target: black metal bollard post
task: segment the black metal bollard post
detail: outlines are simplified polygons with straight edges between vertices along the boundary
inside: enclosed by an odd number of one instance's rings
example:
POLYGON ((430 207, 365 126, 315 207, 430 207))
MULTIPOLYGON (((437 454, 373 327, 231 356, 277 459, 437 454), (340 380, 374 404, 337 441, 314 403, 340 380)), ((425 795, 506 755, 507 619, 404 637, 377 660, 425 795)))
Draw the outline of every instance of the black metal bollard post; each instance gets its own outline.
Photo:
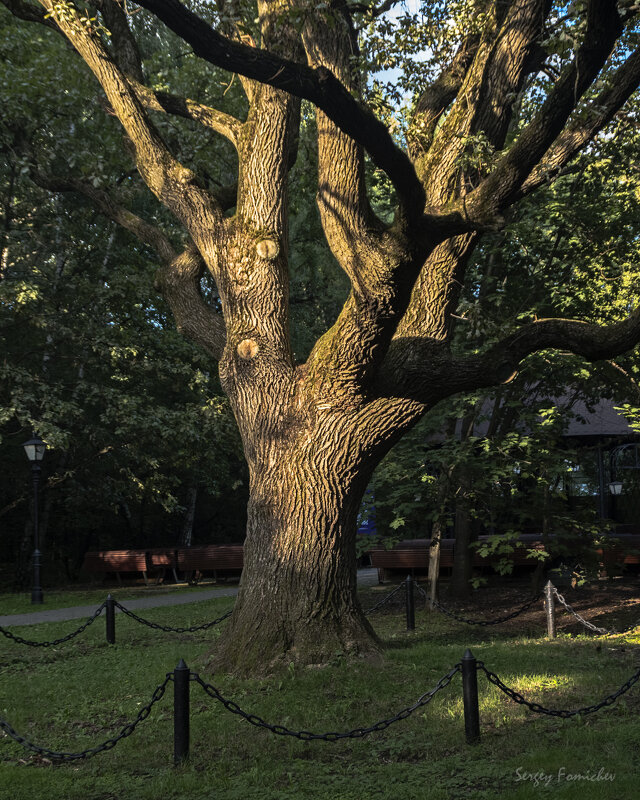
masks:
POLYGON ((408 574, 405 582, 406 596, 406 612, 407 630, 415 630, 415 606, 414 583, 411 574, 408 574))
POLYGON ((190 726, 189 711, 189 695, 190 671, 182 658, 174 671, 174 765, 178 766, 188 759, 189 753, 190 726))
POLYGON ((115 644, 115 606, 114 599, 111 594, 108 594, 106 601, 106 639, 109 644, 115 644))
POLYGON ((479 740, 480 736, 479 707, 477 681, 477 661, 468 648, 461 661, 462 667, 463 694, 465 729, 467 744, 474 744, 479 740))
POLYGON ((549 580, 545 586, 545 609, 547 621, 547 634, 549 638, 555 638, 556 634, 555 615, 555 610, 554 587, 550 580, 549 580))

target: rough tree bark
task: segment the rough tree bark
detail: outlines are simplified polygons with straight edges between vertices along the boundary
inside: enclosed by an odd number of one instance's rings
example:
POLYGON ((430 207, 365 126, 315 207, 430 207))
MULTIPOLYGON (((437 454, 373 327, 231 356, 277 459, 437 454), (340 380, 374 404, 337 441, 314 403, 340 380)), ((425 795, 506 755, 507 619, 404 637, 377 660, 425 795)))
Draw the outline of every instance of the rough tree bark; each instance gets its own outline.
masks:
POLYGON ((176 0, 139 0, 207 62, 241 75, 250 106, 244 121, 198 103, 149 88, 125 11, 113 0, 94 0, 112 37, 109 45, 71 2, 39 1, 44 11, 24 0, 1 0, 16 16, 45 25, 65 36, 101 84, 109 111, 120 120, 144 182, 185 228, 189 244, 179 253, 164 232, 132 213, 117 196, 72 176, 53 175, 32 153, 33 179, 54 191, 75 191, 154 250, 160 264, 158 284, 172 308, 178 328, 219 360, 221 379, 239 425, 251 478, 244 578, 234 614, 215 656, 219 668, 256 673, 293 661, 321 663, 341 652, 363 657, 378 653, 379 645, 358 604, 355 583, 356 513, 372 470, 392 445, 438 401, 457 392, 497 384, 509 378, 525 356, 539 348, 559 347, 596 360, 634 347, 640 337, 639 314, 605 328, 574 320, 536 320, 484 351, 459 354, 451 351, 451 314, 455 311, 467 263, 484 231, 501 227, 505 210, 553 176, 608 122, 640 83, 640 52, 624 50, 614 64, 610 55, 635 13, 632 4, 607 0, 588 0, 582 39, 537 110, 506 148, 515 105, 528 77, 538 71, 546 57, 542 47, 552 0, 477 0, 485 13, 482 31, 464 36, 456 57, 418 99, 406 152, 361 100, 357 33, 351 14, 376 13, 340 0, 318 7, 303 0, 258 0, 259 31, 252 39, 233 2, 218 3, 226 23, 217 31, 176 0), (351 282, 351 292, 333 327, 319 339, 305 364, 295 364, 289 337, 287 174, 296 156, 301 97, 316 105, 318 128, 318 205, 327 242, 351 282), (236 191, 213 194, 174 156, 153 123, 152 114, 178 114, 228 139, 238 151, 239 167, 236 191), (385 226, 371 211, 365 181, 365 151, 392 182, 399 202, 395 222, 385 226), (491 164, 464 168, 465 147, 480 133, 496 152, 491 164), (206 305, 198 289, 203 270, 209 270, 219 293, 222 315, 206 305), (591 88, 601 72, 608 77, 600 91, 591 88))

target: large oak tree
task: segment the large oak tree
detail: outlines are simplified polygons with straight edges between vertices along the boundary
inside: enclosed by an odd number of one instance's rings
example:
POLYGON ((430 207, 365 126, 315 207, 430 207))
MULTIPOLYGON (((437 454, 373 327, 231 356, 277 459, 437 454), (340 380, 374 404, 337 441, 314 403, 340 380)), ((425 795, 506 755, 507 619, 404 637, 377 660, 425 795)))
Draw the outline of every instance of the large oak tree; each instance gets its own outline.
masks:
POLYGON ((220 666, 247 671, 267 670, 280 661, 321 662, 339 652, 362 656, 377 652, 378 644, 357 602, 355 580, 355 516, 372 471, 397 440, 439 401, 456 393, 506 382, 528 355, 542 348, 561 348, 593 361, 633 348, 640 339, 640 311, 604 327, 581 319, 535 319, 486 347, 452 348, 452 323, 470 257, 484 233, 501 227, 510 208, 559 173, 615 116, 640 83, 640 64, 634 4, 625 0, 590 0, 570 6, 548 0, 474 0, 423 4, 433 52, 444 54, 439 75, 417 75, 411 119, 405 133, 394 136, 366 102, 368 83, 360 48, 371 28, 394 4, 276 0, 182 4, 176 0, 138 0, 205 62, 240 76, 249 109, 243 119, 158 88, 140 54, 130 17, 135 9, 111 0, 94 0, 86 6, 64 1, 1 0, 18 18, 47 26, 66 38, 103 88, 105 110, 119 119, 140 177, 184 229, 183 245, 124 205, 117 192, 50 171, 28 144, 34 180, 53 191, 76 191, 154 250, 160 265, 158 284, 172 308, 178 328, 218 359, 221 379, 240 429, 251 478, 243 583, 230 625, 216 653, 220 666), (326 242, 350 281, 350 293, 333 326, 319 337, 305 362, 297 364, 290 341, 288 174, 297 157, 302 100, 315 106, 317 126, 317 200, 326 242), (178 158, 158 119, 161 114, 185 117, 229 141, 238 153, 237 181, 218 190, 178 158), (391 221, 374 213, 368 164, 385 174, 396 211, 391 221), (199 288, 205 270, 216 284, 221 309, 206 303, 199 288), (571 45, 561 48, 549 46, 559 32, 571 45))

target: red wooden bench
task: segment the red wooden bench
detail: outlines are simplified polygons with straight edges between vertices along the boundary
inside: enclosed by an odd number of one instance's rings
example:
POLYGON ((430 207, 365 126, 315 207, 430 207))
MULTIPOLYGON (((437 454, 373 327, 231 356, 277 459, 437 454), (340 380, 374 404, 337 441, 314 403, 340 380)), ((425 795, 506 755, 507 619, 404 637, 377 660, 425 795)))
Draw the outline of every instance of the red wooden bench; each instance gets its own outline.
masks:
POLYGON ((612 536, 610 541, 605 544, 604 547, 598 549, 598 556, 604 570, 615 568, 623 569, 625 565, 640 565, 640 534, 618 534, 612 536))
POLYGON ((243 545, 210 545, 177 550, 177 568, 185 574, 186 579, 196 583, 204 572, 211 572, 216 580, 221 575, 226 578, 240 573, 243 568, 243 545))
POLYGON ((145 550, 112 550, 108 551, 87 552, 85 555, 82 570, 88 572, 115 573, 120 584, 122 583, 120 573, 141 572, 146 585, 148 584, 147 575, 147 562, 145 550))
MULTIPOLYGON (((405 574, 409 573, 414 577, 418 574, 427 574, 429 562, 431 540, 425 539, 400 541, 393 549, 373 548, 369 551, 372 566, 378 569, 378 578, 381 583, 392 577, 394 571, 401 571, 405 574)), ((449 568, 453 566, 454 539, 442 539, 440 545, 440 568, 449 568)))
MULTIPOLYGON (((394 572, 410 573, 415 577, 416 573, 427 575, 431 540, 425 539, 400 541, 393 549, 373 548, 369 551, 372 566, 378 568, 380 582, 391 578, 394 572)), ((538 560, 529 554, 529 550, 534 549, 541 550, 543 546, 539 536, 525 533, 514 545, 514 551, 508 554, 516 565, 535 565, 538 560)), ((453 568, 456 541, 452 538, 443 538, 440 544, 440 569, 453 568)), ((481 556, 476 550, 473 554, 473 565, 477 567, 489 566, 499 557, 494 555, 481 556)), ((481 536, 479 541, 486 540, 487 536, 481 536)))
MULTIPOLYGON (((380 582, 391 578, 394 572, 426 574, 428 570, 430 540, 420 539, 400 541, 393 549, 373 548, 369 550, 372 566, 378 568, 380 582)), ((612 536, 610 543, 596 551, 603 569, 616 567, 622 568, 626 565, 640 565, 640 534, 619 534, 612 536)), ((513 550, 505 554, 516 566, 535 566, 539 560, 529 552, 533 550, 543 551, 544 545, 538 534, 522 534, 517 541, 513 542, 513 550)), ((455 547, 455 540, 451 538, 441 539, 440 568, 448 568, 453 566, 455 547)), ((491 566, 501 555, 482 556, 474 550, 472 563, 476 567, 491 566)), ((488 536, 479 536, 480 541, 487 540, 488 536)))
POLYGON ((146 556, 147 570, 156 574, 156 582, 159 583, 164 579, 167 569, 171 570, 173 574, 175 582, 179 582, 177 571, 178 563, 176 548, 155 548, 146 551, 146 556))

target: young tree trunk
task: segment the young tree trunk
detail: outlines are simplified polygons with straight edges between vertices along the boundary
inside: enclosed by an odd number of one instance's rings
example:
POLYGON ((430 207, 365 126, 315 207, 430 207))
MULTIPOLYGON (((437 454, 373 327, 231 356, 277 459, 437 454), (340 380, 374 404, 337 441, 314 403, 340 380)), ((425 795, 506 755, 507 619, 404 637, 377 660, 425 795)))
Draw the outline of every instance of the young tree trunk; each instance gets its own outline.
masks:
POLYGON ((192 542, 193 528, 194 524, 198 490, 197 486, 192 486, 188 488, 187 502, 179 539, 179 546, 184 547, 190 547, 192 542))
MULTIPOLYGON (((467 498, 463 495, 457 498, 454 524, 455 538, 454 561, 449 589, 449 593, 452 597, 461 598, 469 597, 471 591, 472 563, 473 556, 470 546, 472 541, 473 531, 470 516, 470 510, 467 498)), ((461 493, 466 488, 461 478, 461 493)))
POLYGON ((438 594, 438 583, 440 564, 441 536, 441 526, 440 519, 433 523, 428 566, 428 589, 430 609, 434 609, 438 594))

